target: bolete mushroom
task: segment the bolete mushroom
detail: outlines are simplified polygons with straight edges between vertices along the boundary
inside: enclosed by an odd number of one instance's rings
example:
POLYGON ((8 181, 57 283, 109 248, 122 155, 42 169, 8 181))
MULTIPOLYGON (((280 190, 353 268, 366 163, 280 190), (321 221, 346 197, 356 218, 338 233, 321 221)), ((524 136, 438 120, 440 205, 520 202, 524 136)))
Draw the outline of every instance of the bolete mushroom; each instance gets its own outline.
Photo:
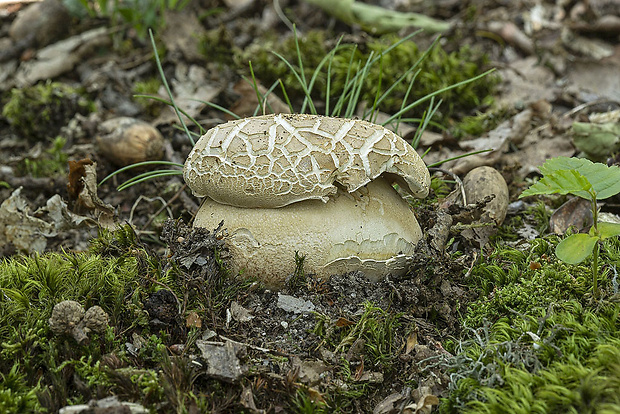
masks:
POLYGON ((310 115, 290 115, 280 114, 254 117, 233 121, 214 127, 201 137, 189 155, 184 168, 184 179, 195 195, 205 197, 194 221, 194 227, 216 228, 222 219, 229 234, 226 243, 230 253, 233 271, 243 270, 243 274, 263 281, 269 286, 280 286, 295 269, 294 252, 306 256, 305 271, 324 277, 343 272, 360 270, 375 281, 389 273, 401 274, 407 271, 408 264, 422 233, 413 213, 408 204, 391 185, 396 183, 403 191, 420 198, 427 196, 431 178, 424 163, 412 147, 400 137, 384 127, 365 121, 310 115))

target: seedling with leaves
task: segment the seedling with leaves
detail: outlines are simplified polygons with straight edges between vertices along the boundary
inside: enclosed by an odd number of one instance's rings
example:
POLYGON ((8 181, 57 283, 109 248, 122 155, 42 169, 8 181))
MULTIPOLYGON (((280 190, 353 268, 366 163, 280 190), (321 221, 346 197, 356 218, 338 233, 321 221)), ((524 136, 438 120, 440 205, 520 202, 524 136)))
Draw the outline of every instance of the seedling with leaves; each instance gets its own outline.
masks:
POLYGON ((586 159, 558 157, 546 161, 540 168, 543 178, 522 193, 519 198, 528 196, 544 194, 572 194, 590 201, 593 218, 593 225, 588 234, 571 234, 556 246, 556 254, 559 259, 569 264, 576 264, 580 263, 593 254, 592 266, 593 292, 596 298, 598 294, 597 280, 598 276, 598 258, 601 242, 605 239, 620 235, 620 224, 598 221, 598 207, 597 200, 605 199, 620 193, 620 168, 616 166, 610 166, 600 163, 594 163, 586 159))

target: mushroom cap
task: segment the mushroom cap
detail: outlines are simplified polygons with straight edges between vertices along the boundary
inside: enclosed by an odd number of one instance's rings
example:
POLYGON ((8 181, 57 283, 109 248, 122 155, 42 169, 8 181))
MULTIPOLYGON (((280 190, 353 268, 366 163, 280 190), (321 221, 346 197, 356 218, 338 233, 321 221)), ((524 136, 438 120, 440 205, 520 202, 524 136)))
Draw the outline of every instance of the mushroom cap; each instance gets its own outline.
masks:
POLYGON ((370 280, 378 280, 388 274, 401 275, 407 272, 417 243, 422 237, 422 232, 408 204, 385 179, 379 178, 350 194, 341 188, 325 203, 318 200, 301 201, 281 208, 242 208, 224 205, 206 197, 195 217, 194 226, 213 229, 223 220, 225 229, 228 235, 224 240, 229 253, 227 262, 233 272, 240 272, 245 277, 256 278, 269 287, 281 287, 295 269, 295 252, 305 256, 304 271, 324 278, 352 271, 362 271, 370 280))
POLYGON ((330 196, 335 195, 339 186, 350 193, 357 190, 381 175, 415 197, 424 198, 428 193, 431 178, 425 164, 413 148, 399 136, 382 126, 365 121, 310 115, 299 115, 279 114, 254 117, 231 121, 213 128, 200 138, 189 155, 184 167, 184 179, 196 196, 206 196, 220 203, 238 207, 267 208, 276 208, 300 201, 318 199, 327 202, 330 196))

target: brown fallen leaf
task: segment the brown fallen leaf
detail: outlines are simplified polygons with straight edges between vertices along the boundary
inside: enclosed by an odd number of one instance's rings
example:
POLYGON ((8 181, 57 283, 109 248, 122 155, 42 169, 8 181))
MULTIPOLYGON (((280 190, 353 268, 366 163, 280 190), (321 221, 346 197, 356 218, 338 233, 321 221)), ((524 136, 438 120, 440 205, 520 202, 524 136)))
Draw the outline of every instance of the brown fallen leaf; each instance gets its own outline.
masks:
POLYGON ((187 315, 186 320, 186 326, 189 328, 196 328, 200 329, 202 326, 202 321, 199 315, 194 310, 187 315))
POLYGON ((77 201, 78 198, 84 187, 82 179, 86 176, 85 165, 92 165, 93 161, 89 158, 85 158, 77 161, 69 160, 68 163, 69 168, 67 189, 69 197, 69 201, 73 202, 77 201))
POLYGON ((355 323, 345 318, 341 317, 335 322, 335 326, 338 327, 344 327, 354 325, 355 323))
POLYGON ((407 355, 413 350, 415 346, 418 342, 417 336, 417 332, 413 332, 407 337, 406 344, 406 348, 404 354, 407 355))
POLYGON ((432 410, 432 406, 439 404, 439 398, 431 393, 430 387, 420 386, 412 392, 411 396, 416 402, 405 407, 403 411, 404 414, 430 414, 432 410))
POLYGON ((593 219, 590 202, 577 196, 567 201, 552 214, 549 225, 550 227, 550 232, 557 234, 564 234, 571 226, 578 232, 586 232, 593 224, 593 219))
POLYGON ((79 194, 76 202, 76 206, 84 207, 92 212, 97 219, 102 228, 113 229, 117 228, 115 211, 114 207, 102 201, 97 194, 97 183, 96 162, 92 162, 92 164, 83 164, 84 170, 84 176, 81 177, 83 187, 79 194))

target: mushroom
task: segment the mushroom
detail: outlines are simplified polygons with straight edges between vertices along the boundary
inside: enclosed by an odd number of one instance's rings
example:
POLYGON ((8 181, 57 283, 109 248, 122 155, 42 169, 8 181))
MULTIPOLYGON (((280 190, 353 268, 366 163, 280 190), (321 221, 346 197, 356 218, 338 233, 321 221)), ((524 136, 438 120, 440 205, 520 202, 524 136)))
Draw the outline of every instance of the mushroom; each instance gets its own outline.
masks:
POLYGON ((294 252, 305 256, 304 269, 321 277, 359 270, 375 281, 389 273, 402 274, 406 272, 417 242, 422 238, 422 232, 409 205, 391 185, 396 184, 405 192, 420 198, 427 196, 431 178, 424 163, 412 147, 400 137, 384 127, 365 121, 310 115, 279 114, 254 117, 232 121, 212 128, 196 143, 184 166, 184 179, 195 195, 205 198, 195 218, 194 227, 216 228, 222 219, 229 234, 226 244, 230 252, 232 269, 262 280, 267 286, 280 286, 295 269, 294 252))

